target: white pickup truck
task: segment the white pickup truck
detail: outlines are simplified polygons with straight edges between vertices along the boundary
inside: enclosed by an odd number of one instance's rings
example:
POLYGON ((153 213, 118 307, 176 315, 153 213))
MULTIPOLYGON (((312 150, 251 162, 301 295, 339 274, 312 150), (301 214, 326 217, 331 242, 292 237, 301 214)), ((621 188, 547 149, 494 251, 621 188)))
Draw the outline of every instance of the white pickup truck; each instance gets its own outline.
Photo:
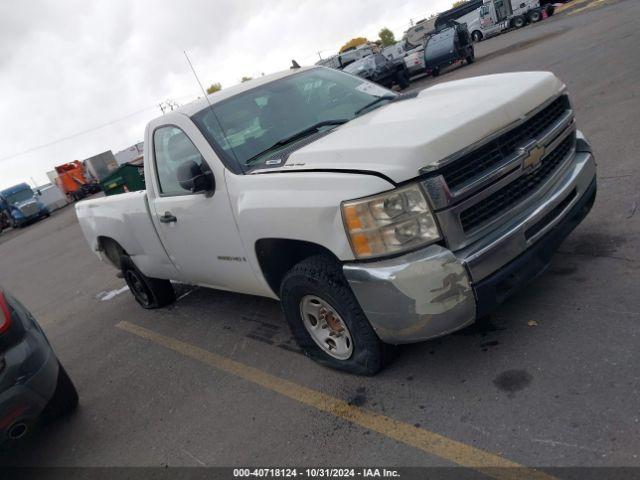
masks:
POLYGON ((92 249, 120 269, 136 300, 145 308, 157 308, 175 301, 172 281, 279 299, 294 336, 307 354, 325 365, 360 374, 375 374, 388 360, 388 345, 415 342, 441 336, 470 325, 543 270, 559 244, 590 210, 596 194, 596 167, 589 144, 576 127, 565 85, 550 72, 534 72, 493 75, 439 84, 415 94, 400 95, 353 76, 323 67, 310 67, 270 75, 229 88, 149 122, 145 136, 144 164, 147 190, 77 203, 78 220, 92 249))

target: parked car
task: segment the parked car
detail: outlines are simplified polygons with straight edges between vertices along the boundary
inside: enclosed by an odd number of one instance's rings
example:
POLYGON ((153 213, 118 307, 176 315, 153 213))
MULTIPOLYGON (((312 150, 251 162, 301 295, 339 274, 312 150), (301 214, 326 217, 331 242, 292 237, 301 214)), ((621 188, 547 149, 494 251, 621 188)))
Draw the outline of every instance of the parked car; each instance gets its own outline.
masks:
POLYGON ((20 228, 31 222, 50 216, 50 212, 41 201, 37 198, 36 194, 27 183, 22 183, 0 191, 0 211, 4 212, 12 228, 20 228))
POLYGON ((475 56, 474 47, 465 24, 458 24, 454 22, 453 26, 446 28, 428 37, 425 45, 424 54, 424 60, 426 72, 438 77, 440 70, 457 62, 464 61, 468 64, 475 62, 475 56))
POLYGON ((565 85, 550 72, 507 73, 441 83, 414 94, 401 95, 343 72, 320 67, 310 67, 270 75, 234 86, 159 117, 147 124, 144 146, 146 190, 84 201, 76 205, 78 220, 91 249, 121 271, 136 301, 145 309, 159 308, 175 301, 172 281, 279 299, 293 333, 305 353, 323 364, 354 373, 375 374, 388 361, 388 345, 416 342, 442 336, 470 325, 543 271, 561 242, 588 213, 596 195, 596 167, 589 143, 577 129, 565 85))
POLYGON ((398 85, 402 90, 410 85, 409 73, 402 59, 395 61, 390 60, 381 54, 374 54, 356 61, 345 67, 343 71, 366 79, 383 86, 390 88, 394 85, 398 85))
POLYGON ((0 444, 17 440, 30 433, 39 420, 49 420, 72 412, 78 406, 78 395, 73 383, 57 358, 43 331, 29 311, 16 299, 0 288, 0 444))

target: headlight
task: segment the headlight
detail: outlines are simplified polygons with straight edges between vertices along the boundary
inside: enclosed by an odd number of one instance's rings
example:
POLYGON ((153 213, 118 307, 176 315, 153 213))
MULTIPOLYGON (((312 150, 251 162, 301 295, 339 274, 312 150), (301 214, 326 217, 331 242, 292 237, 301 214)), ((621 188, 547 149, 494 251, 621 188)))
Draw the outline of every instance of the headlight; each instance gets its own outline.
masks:
POLYGON ((416 184, 382 194, 358 200, 343 202, 342 207, 343 221, 354 253, 357 258, 367 258, 399 252, 428 244, 437 241, 441 238, 435 221, 420 187, 416 184))

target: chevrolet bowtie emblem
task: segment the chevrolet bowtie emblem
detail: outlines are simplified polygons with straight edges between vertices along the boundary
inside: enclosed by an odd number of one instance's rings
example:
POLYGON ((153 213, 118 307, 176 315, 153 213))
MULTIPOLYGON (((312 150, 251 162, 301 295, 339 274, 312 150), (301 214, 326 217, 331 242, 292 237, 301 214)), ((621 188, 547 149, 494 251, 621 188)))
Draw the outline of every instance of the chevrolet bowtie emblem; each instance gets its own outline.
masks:
POLYGON ((545 146, 537 146, 529 151, 529 155, 524 159, 523 164, 523 170, 531 169, 535 169, 539 167, 541 163, 541 161, 545 154, 545 146))

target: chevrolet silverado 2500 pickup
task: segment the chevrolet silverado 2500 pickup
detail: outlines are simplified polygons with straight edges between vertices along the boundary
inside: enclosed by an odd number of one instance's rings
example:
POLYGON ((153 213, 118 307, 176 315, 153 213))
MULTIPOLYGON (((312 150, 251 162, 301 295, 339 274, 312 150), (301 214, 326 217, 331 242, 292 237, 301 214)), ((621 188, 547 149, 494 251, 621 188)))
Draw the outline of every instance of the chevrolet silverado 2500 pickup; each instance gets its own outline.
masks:
POLYGON ((229 88, 151 121, 145 130, 144 163, 147 190, 80 202, 76 207, 80 225, 92 249, 120 269, 135 299, 145 308, 158 308, 175 300, 172 281, 279 299, 292 332, 306 354, 326 365, 355 373, 373 374, 384 366, 388 345, 416 342, 441 336, 470 325, 543 270, 560 243, 589 212, 596 195, 596 168, 590 145, 577 129, 565 85, 550 72, 500 74, 442 83, 415 94, 400 95, 346 73, 316 66, 271 75, 229 88))

